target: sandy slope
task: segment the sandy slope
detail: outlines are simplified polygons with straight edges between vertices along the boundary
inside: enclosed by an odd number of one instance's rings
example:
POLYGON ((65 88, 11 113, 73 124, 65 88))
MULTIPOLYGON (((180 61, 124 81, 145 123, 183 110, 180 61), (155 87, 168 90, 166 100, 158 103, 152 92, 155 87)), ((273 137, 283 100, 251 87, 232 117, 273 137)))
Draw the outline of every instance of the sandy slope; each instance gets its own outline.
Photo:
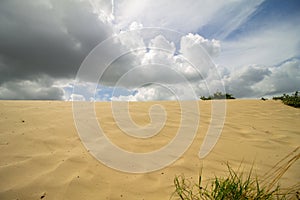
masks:
MULTIPOLYGON (((174 189, 173 184, 174 176, 184 173, 186 178, 196 181, 200 167, 203 166, 203 173, 206 178, 224 174, 226 170, 224 163, 228 162, 234 167, 238 167, 242 160, 247 170, 254 161, 256 174, 261 175, 265 172, 281 158, 296 148, 300 143, 300 110, 283 105, 278 101, 240 100, 233 100, 227 102, 227 115, 221 138, 211 153, 201 162, 197 156, 210 120, 210 102, 198 102, 201 113, 198 133, 193 143, 184 156, 168 167, 161 170, 145 174, 133 174, 120 172, 107 167, 90 155, 81 142, 75 128, 73 119, 71 102, 37 101, 0 101, 0 199, 41 199, 42 195, 46 199, 137 199, 169 199, 174 189)), ((175 134, 180 124, 180 110, 177 102, 154 102, 162 104, 168 114, 166 124, 159 134, 147 140, 143 139, 134 139, 124 134, 117 126, 111 113, 110 103, 97 103, 96 108, 98 120, 105 133, 116 144, 129 151, 148 152, 166 145, 175 134)), ((150 122, 147 109, 154 103, 130 103, 130 110, 135 123, 142 126, 150 122)), ((296 162, 282 179, 282 184, 286 185, 295 183, 300 180, 300 162, 296 162)))

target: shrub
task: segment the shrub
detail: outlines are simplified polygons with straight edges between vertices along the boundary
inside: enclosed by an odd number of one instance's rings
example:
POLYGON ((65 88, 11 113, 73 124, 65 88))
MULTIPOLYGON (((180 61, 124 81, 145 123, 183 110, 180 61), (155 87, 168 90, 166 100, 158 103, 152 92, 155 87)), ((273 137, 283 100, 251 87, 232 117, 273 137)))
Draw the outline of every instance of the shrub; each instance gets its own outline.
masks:
POLYGON ((201 100, 205 100, 220 99, 234 99, 236 98, 232 96, 234 95, 228 93, 222 94, 224 93, 218 91, 214 93, 214 94, 207 97, 203 96, 200 97, 201 100))
POLYGON ((298 91, 295 92, 295 93, 291 95, 283 94, 283 96, 275 97, 273 97, 273 100, 281 100, 284 104, 294 107, 299 108, 300 106, 300 96, 298 95, 298 91))

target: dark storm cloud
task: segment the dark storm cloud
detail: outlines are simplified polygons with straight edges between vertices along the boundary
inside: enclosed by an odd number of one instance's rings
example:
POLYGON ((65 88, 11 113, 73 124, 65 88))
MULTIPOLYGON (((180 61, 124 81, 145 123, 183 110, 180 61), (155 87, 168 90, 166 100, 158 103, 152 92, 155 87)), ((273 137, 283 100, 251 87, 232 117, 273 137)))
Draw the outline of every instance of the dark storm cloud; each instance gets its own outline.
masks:
POLYGON ((9 81, 2 84, 2 87, 0 87, 0 94, 3 99, 20 99, 24 100, 28 99, 39 100, 59 100, 64 98, 64 92, 61 88, 53 86, 53 83, 49 77, 47 78, 43 77, 39 79, 34 81, 25 80, 23 81, 9 81))
POLYGON ((96 14, 92 13, 92 9, 86 0, 82 2, 68 0, 64 1, 56 0, 28 0, 24 1, 12 0, 2 0, 0 3, 0 87, 6 82, 15 81, 33 80, 42 75, 48 75, 42 77, 65 78, 73 78, 86 55, 100 42, 107 38, 111 33, 111 26, 101 21, 96 14))

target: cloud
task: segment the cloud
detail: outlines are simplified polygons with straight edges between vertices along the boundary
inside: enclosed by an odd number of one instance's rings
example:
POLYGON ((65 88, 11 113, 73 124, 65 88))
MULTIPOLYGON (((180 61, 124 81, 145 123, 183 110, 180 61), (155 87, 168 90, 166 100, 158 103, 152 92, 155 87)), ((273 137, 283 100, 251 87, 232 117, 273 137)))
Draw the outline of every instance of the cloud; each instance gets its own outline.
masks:
POLYGON ((3 64, 10 67, 2 69, 0 74, 0 79, 2 82, 7 79, 28 79, 37 74, 46 74, 53 77, 74 77, 82 61, 89 51, 96 45, 110 35, 110 27, 99 20, 97 16, 91 12, 91 8, 88 4, 78 1, 15 1, 1 1, 0 12, 0 22, 1 28, 0 32, 1 50, 1 56, 3 64))
MULTIPOLYGON (((128 62, 124 63, 125 60, 118 61, 115 63, 121 63, 125 66, 118 65, 118 69, 128 68, 128 71, 122 74, 116 67, 115 70, 109 70, 113 73, 119 73, 118 81, 115 85, 111 82, 108 86, 125 87, 135 91, 134 94, 112 96, 111 100, 145 101, 150 100, 186 100, 197 99, 202 94, 212 92, 207 90, 207 83, 204 88, 199 87, 199 82, 205 82, 210 73, 215 73, 215 66, 210 57, 211 56, 216 57, 220 51, 220 42, 216 40, 208 40, 197 34, 191 34, 191 33, 180 37, 179 47, 162 35, 159 34, 149 41, 149 45, 145 47, 149 50, 138 55, 141 59, 141 64, 136 66, 129 67, 128 62)), ((220 77, 216 77, 221 81, 217 82, 211 81, 216 88, 220 89, 222 84, 220 77)), ((108 78, 104 76, 104 79, 112 80, 111 76, 112 74, 107 73, 108 78)), ((141 43, 147 45, 145 41, 141 43)))
POLYGON ((153 85, 149 87, 143 87, 136 90, 135 94, 127 95, 128 96, 121 95, 117 97, 113 96, 111 100, 114 101, 146 101, 165 100, 175 100, 177 99, 173 96, 175 95, 167 89, 166 88, 155 85, 156 86, 153 85))
POLYGON ((298 59, 294 59, 287 61, 278 66, 268 68, 272 72, 270 76, 266 77, 263 81, 258 84, 257 84, 255 89, 259 90, 263 94, 267 95, 271 95, 295 92, 300 90, 300 60, 298 59))
POLYGON ((174 54, 176 50, 176 48, 174 42, 170 41, 167 40, 164 36, 160 35, 156 36, 155 38, 150 41, 149 48, 151 49, 155 48, 159 49, 163 49, 164 51, 168 51, 169 53, 174 54))
POLYGON ((217 57, 219 54, 221 49, 220 48, 220 41, 214 39, 210 40, 206 39, 201 36, 197 34, 193 34, 189 33, 188 35, 184 36, 181 40, 181 48, 180 52, 188 57, 195 57, 193 56, 189 56, 190 53, 194 53, 196 54, 200 52, 203 48, 207 52, 209 56, 213 57, 217 57))
POLYGON ((256 95, 261 90, 257 90, 258 88, 254 89, 255 84, 256 84, 262 81, 268 76, 272 73, 269 69, 262 66, 249 65, 244 67, 239 70, 232 72, 229 77, 224 79, 224 80, 226 87, 226 91, 229 93, 233 94, 237 97, 252 97, 256 95))
POLYGON ((73 101, 86 101, 86 99, 83 95, 77 94, 71 94, 70 99, 68 100, 73 101))
POLYGON ((232 93, 237 97, 256 97, 278 95, 285 93, 289 93, 300 90, 300 59, 293 59, 288 61, 287 61, 278 66, 263 66, 251 65, 245 66, 237 70, 233 71, 228 75, 223 77, 227 92, 232 93))
MULTIPOLYGON (((74 78, 81 63, 87 54, 100 42, 112 34, 112 30, 111 25, 105 22, 102 22, 96 14, 92 12, 92 7, 84 1, 70 0, 65 1, 51 0, 33 1, 35 0, 21 1, 12 0, 10 1, 0 1, 0 8, 0 85, 2 88, 11 86, 12 82, 25 90, 30 89, 26 83, 43 75, 48 75, 44 77, 60 79, 61 78, 74 78)), ((35 93, 27 93, 34 96, 27 98, 44 98, 44 96, 35 96, 35 93)), ((54 95, 51 99, 56 98, 61 99, 52 90, 50 85, 49 87, 54 95)), ((4 96, 0 96, 0 98, 9 98, 8 93, 4 96)), ((19 98, 11 93, 11 98, 19 98)), ((34 81, 34 85, 40 83, 34 81)))
POLYGON ((114 96, 110 99, 113 101, 146 101, 165 100, 197 100, 199 96, 195 93, 195 89, 193 84, 174 84, 170 85, 166 84, 162 85, 163 84, 155 84, 147 86, 135 89, 135 90, 134 94, 126 95, 114 96))
POLYGON ((97 13, 97 14, 101 20, 102 21, 112 23, 115 17, 114 14, 114 0, 111 0, 110 2, 106 0, 89 0, 89 2, 92 6, 93 8, 93 12, 97 13))
POLYGON ((298 25, 300 22, 299 18, 293 18, 288 21, 278 23, 274 22, 267 24, 262 28, 255 30, 250 31, 236 37, 235 40, 222 41, 222 52, 216 60, 217 63, 227 66, 234 70, 242 66, 252 64, 256 64, 269 66, 276 65, 286 60, 294 57, 298 57, 300 53, 300 41, 298 36, 300 32, 300 29, 298 25))
POLYGON ((223 3, 218 11, 214 13, 212 17, 200 28, 200 32, 202 32, 208 35, 212 38, 216 38, 220 40, 224 40, 225 39, 237 30, 248 21, 251 16, 255 14, 260 5, 265 1, 263 0, 255 0, 253 1, 246 1, 248 2, 240 1, 227 1, 223 3))
MULTIPOLYGON (((116 58, 109 66, 101 65, 103 73, 103 76, 101 77, 100 84, 110 86, 124 87, 129 88, 136 88, 142 85, 156 83, 167 84, 171 84, 187 82, 194 82, 202 79, 207 76, 207 72, 209 69, 214 67, 214 65, 211 61, 209 54, 214 56, 218 53, 220 46, 219 41, 215 40, 210 41, 196 34, 189 34, 180 38, 181 40, 180 44, 177 48, 174 43, 168 40, 166 35, 162 35, 160 30, 154 34, 152 38, 146 38, 137 31, 123 33, 118 39, 114 39, 109 49, 105 47, 107 55, 122 55, 116 58), (125 54, 119 49, 123 49, 125 54)), ((101 56, 106 56, 98 54, 97 58, 101 59, 101 56)), ((95 62, 93 65, 98 66, 95 62)))
POLYGON ((233 31, 238 26, 247 19, 248 16, 254 12, 256 7, 262 2, 261 0, 246 2, 231 0, 227 1, 207 0, 197 1, 199 0, 187 0, 183 1, 179 0, 165 1, 137 0, 133 0, 129 1, 119 1, 115 8, 115 21, 120 29, 128 26, 133 20, 143 24, 144 26, 169 28, 186 33, 191 32, 196 32, 203 27, 209 24, 216 24, 214 32, 222 30, 222 35, 227 30, 233 31))
MULTIPOLYGON (((198 99, 198 95, 194 91, 204 92, 197 89, 199 81, 204 80, 210 71, 214 71, 215 66, 209 56, 218 56, 220 49, 220 42, 216 40, 208 40, 197 34, 180 35, 179 41, 179 46, 176 46, 174 42, 168 40, 167 34, 162 35, 161 31, 157 32, 150 39, 144 38, 137 28, 134 32, 124 33, 117 39, 113 39, 113 43, 109 49, 105 48, 107 55, 113 54, 122 55, 112 62, 107 68, 103 65, 104 69, 104 73, 100 81, 100 85, 116 88, 127 88, 128 94, 116 95, 111 94, 111 100, 127 100, 134 101, 157 100, 174 100, 177 98, 182 100, 193 99, 198 99), (123 49, 127 53, 123 54, 117 50, 123 49), (135 51, 136 48, 141 50, 135 51), (137 43, 132 41, 139 41, 137 43)), ((105 55, 99 55, 98 58, 105 55)))
POLYGON ((25 99, 36 100, 63 100, 64 98, 64 91, 62 88, 56 87, 53 86, 53 82, 48 78, 44 77, 34 81, 27 80, 15 81, 10 81, 6 82, 0 86, 0 95, 1 99, 20 99, 27 100, 25 99))
POLYGON ((284 63, 279 66, 270 66, 252 65, 242 66, 239 70, 231 71, 225 68, 218 67, 218 75, 215 70, 209 70, 207 75, 204 79, 196 81, 188 81, 187 83, 171 84, 164 84, 163 86, 155 84, 146 86, 146 87, 137 88, 135 94, 115 96, 110 100, 144 101, 151 100, 177 100, 175 99, 186 100, 197 99, 201 96, 207 96, 212 94, 218 90, 223 91, 223 86, 225 87, 225 91, 232 94, 236 97, 241 98, 247 98, 260 97, 269 94, 278 94, 284 91, 293 91, 298 90, 297 87, 299 84, 299 66, 299 60, 295 60, 284 63), (192 92, 186 89, 191 86, 192 92))
POLYGON ((0 1, 0 99, 82 99, 91 100, 95 99, 163 100, 176 98, 186 99, 215 92, 225 83, 226 89, 238 97, 254 97, 296 91, 299 84, 299 58, 300 50, 299 31, 299 15, 296 8, 289 14, 292 3, 282 11, 279 3, 270 10, 270 1, 257 0, 246 2, 233 0, 225 1, 168 0, 155 2, 148 0, 116 1, 94 0, 85 1, 79 0, 41 0, 37 1, 31 0, 23 1, 12 0, 8 1, 0 1), (98 70, 105 70, 95 93, 95 83, 90 83, 89 79, 96 74, 93 70, 84 77, 76 94, 72 95, 73 80, 81 63, 95 46, 109 38, 119 35, 112 45, 108 46, 98 59, 113 55, 120 55, 108 66, 95 66, 98 70), (179 33, 166 34, 167 31, 161 31, 156 34, 140 29, 150 26, 174 29, 179 33), (187 86, 193 88, 193 92, 188 94, 187 86), (117 93, 111 95, 114 88, 117 93))

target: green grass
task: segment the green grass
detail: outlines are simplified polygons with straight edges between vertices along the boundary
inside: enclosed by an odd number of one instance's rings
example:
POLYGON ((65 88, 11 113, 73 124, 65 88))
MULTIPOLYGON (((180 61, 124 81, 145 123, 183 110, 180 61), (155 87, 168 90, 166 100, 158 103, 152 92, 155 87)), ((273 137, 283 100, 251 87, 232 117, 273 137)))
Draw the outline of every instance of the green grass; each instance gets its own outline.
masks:
POLYGON ((300 96, 298 95, 298 91, 297 91, 292 95, 283 94, 283 96, 275 97, 273 97, 273 100, 282 100, 283 103, 290 106, 298 108, 300 108, 300 96))
POLYGON ((235 171, 227 163, 228 173, 227 177, 216 177, 210 181, 211 182, 203 187, 201 174, 199 177, 198 183, 192 183, 183 176, 185 175, 177 176, 174 179, 175 192, 171 198, 174 198, 184 200, 257 200, 261 199, 265 200, 280 199, 280 200, 287 199, 300 199, 300 183, 288 188, 283 188, 279 187, 278 182, 282 176, 291 166, 295 162, 300 158, 300 153, 296 154, 299 149, 299 147, 279 162, 267 173, 260 180, 257 176, 253 176, 252 169, 247 173, 240 172, 239 170, 235 171))

